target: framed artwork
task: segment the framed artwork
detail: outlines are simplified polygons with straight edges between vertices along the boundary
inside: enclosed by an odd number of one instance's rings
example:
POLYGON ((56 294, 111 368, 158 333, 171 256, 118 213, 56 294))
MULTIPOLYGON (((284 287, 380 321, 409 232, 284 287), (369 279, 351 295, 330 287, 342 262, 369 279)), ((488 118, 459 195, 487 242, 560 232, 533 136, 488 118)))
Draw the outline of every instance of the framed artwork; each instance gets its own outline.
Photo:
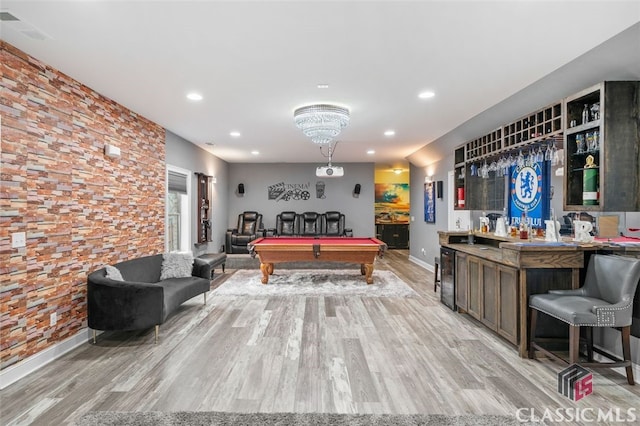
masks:
POLYGON ((375 224, 394 223, 410 223, 410 188, 408 183, 375 183, 375 224))
POLYGON ((435 182, 428 182, 424 184, 424 218, 425 222, 430 223, 435 223, 436 211, 435 206, 436 192, 436 186, 435 182))

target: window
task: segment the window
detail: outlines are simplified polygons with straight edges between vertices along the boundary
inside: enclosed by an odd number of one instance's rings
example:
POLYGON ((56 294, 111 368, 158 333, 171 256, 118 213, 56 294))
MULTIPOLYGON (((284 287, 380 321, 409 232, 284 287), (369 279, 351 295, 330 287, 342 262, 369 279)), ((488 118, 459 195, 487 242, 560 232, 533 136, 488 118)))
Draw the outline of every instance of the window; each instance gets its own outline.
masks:
POLYGON ((191 227, 190 210, 190 190, 191 184, 190 179, 191 173, 190 171, 167 165, 167 188, 166 211, 166 230, 165 246, 168 251, 190 251, 190 231, 191 227))

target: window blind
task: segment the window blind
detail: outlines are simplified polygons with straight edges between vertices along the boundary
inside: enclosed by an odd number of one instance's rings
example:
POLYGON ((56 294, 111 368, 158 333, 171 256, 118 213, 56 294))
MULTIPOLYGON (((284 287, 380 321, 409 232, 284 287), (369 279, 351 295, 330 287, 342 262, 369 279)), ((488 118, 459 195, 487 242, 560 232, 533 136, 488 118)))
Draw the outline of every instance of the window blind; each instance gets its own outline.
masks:
POLYGON ((187 194, 187 176, 183 174, 169 170, 168 173, 168 192, 176 192, 184 194, 187 194))

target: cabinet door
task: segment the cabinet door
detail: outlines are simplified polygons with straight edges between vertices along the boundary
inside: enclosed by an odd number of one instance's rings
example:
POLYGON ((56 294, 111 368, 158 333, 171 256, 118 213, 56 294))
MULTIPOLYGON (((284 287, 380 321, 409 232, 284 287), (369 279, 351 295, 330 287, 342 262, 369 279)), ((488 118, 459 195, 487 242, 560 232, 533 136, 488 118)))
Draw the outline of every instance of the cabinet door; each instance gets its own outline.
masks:
POLYGON ((481 280, 482 280, 481 287, 482 287, 481 298, 482 302, 481 307, 481 321, 489 328, 493 330, 497 330, 498 316, 498 300, 497 267, 495 263, 480 262, 481 280))
POLYGON ((518 271, 514 268, 498 265, 497 267, 498 289, 498 322, 497 329, 498 333, 512 343, 517 345, 519 340, 518 337, 519 328, 518 324, 519 302, 518 296, 519 292, 518 283, 518 271))
POLYGON ((468 311, 467 299, 468 301, 468 286, 467 267, 468 269, 467 260, 467 254, 456 252, 455 272, 456 300, 456 304, 459 310, 464 311, 468 311))
POLYGON ((468 313, 473 317, 479 320, 481 319, 481 306, 482 300, 481 301, 482 294, 480 264, 480 260, 472 256, 469 256, 467 261, 468 285, 468 313))

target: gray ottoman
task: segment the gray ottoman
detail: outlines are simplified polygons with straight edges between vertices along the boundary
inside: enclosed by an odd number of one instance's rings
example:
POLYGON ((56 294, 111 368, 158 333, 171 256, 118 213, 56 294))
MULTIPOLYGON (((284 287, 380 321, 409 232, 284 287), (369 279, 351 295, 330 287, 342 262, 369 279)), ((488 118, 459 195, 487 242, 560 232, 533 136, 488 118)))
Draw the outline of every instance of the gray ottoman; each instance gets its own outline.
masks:
POLYGON ((225 265, 227 257, 226 253, 208 253, 200 256, 198 258, 206 262, 206 267, 209 268, 209 274, 211 280, 214 276, 214 270, 216 266, 221 266, 223 274, 225 271, 225 265))

